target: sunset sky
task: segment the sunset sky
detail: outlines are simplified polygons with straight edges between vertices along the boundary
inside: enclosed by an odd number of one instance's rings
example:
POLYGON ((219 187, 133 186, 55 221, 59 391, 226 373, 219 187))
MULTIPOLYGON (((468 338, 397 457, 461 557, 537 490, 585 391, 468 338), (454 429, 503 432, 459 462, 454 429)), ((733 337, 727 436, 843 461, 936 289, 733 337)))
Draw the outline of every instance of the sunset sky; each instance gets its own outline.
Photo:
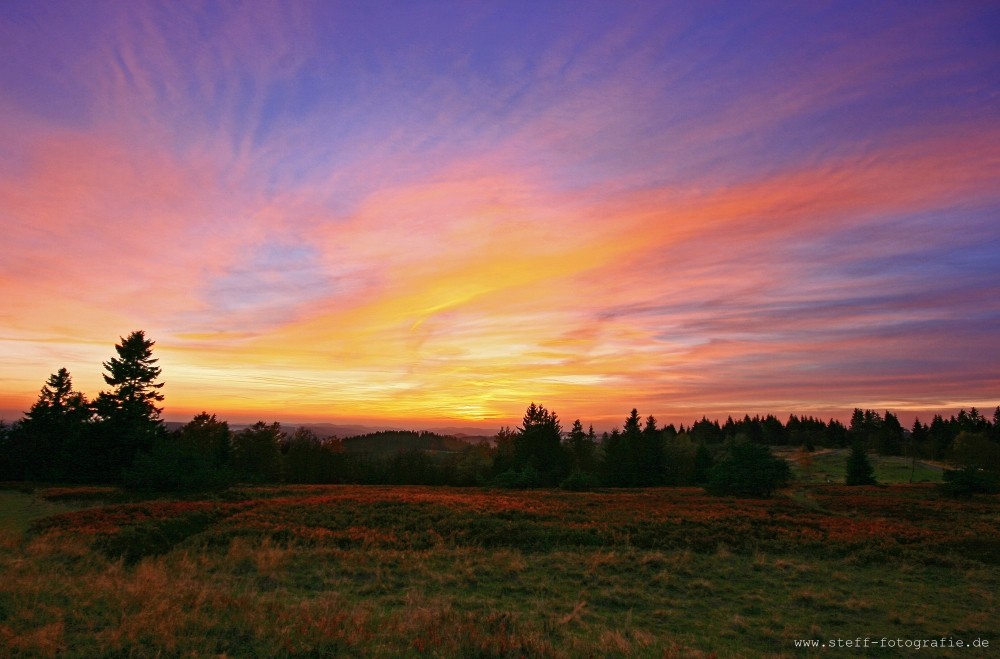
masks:
POLYGON ((848 419, 854 406, 894 410, 904 421, 974 405, 989 412, 1000 402, 1000 7, 989 2, 397 2, 1 2, 0 12, 0 416, 12 421, 31 405, 48 375, 65 366, 89 398, 105 387, 100 374, 121 336, 140 328, 152 339, 163 370, 166 419, 185 420, 203 409, 233 421, 349 421, 401 427, 478 426, 491 430, 518 421, 531 400, 602 429, 621 423, 632 406, 667 423, 773 411, 848 419))

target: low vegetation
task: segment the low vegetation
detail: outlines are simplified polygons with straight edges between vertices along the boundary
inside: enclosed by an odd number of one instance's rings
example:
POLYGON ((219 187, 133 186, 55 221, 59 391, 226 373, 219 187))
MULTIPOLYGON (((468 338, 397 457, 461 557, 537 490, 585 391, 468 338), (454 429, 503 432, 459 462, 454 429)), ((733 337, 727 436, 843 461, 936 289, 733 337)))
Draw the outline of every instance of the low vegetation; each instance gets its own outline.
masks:
POLYGON ((208 497, 95 504, 93 499, 71 504, 66 490, 4 493, 14 503, 88 506, 32 520, 19 532, 8 527, 0 547, 0 644, 17 656, 295 656, 306 654, 365 656, 722 656, 797 655, 795 640, 889 636, 986 638, 993 634, 1000 551, 996 495, 965 501, 941 497, 931 485, 866 486, 796 485, 768 499, 717 498, 694 488, 662 488, 590 492, 485 490, 476 488, 345 486, 264 486, 227 489, 208 497))

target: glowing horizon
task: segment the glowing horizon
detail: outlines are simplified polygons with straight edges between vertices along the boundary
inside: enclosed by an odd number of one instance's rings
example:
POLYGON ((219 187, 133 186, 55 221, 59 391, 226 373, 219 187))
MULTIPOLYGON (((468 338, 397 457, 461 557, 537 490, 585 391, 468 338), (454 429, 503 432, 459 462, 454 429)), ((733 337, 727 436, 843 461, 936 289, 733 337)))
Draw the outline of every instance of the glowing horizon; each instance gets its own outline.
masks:
POLYGON ((49 374, 65 366, 88 398, 102 390, 101 367, 122 335, 139 328, 155 341, 163 372, 166 418, 182 419, 204 410, 232 420, 330 421, 495 428, 516 423, 531 400, 600 428, 618 425, 633 406, 666 422, 772 413, 848 418, 853 407, 893 410, 903 419, 1000 404, 1000 55, 994 34, 1000 11, 974 3, 912 3, 683 7, 663 3, 427 4, 252 3, 245 9, 218 3, 9 3, 0 8, 0 224, 0 278, 6 303, 0 311, 0 410, 26 410, 49 374))

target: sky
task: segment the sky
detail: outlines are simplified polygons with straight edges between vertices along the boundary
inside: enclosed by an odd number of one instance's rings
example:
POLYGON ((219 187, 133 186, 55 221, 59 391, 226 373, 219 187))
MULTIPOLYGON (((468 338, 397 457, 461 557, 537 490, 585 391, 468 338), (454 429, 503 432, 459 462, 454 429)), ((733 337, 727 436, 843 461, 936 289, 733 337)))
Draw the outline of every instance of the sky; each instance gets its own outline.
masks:
POLYGON ((633 407, 666 423, 769 413, 849 419, 853 407, 895 411, 904 420, 976 406, 989 413, 1000 401, 1000 6, 985 2, 497 2, 400 1, 0 2, 0 409, 9 423, 30 406, 48 376, 64 366, 89 398, 106 388, 100 374, 121 338, 140 328, 154 341, 165 384, 164 418, 184 421, 203 409, 232 421, 345 421, 404 427, 464 426, 490 428, 517 423, 530 401, 604 429, 619 425, 633 407))

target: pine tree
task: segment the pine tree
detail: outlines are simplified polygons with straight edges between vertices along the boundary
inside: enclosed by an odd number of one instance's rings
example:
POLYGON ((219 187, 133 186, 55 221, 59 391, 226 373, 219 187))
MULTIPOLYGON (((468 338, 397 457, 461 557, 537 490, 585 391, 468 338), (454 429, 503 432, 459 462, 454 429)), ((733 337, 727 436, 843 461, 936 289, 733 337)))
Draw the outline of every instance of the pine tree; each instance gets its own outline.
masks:
POLYGON ((568 448, 572 456, 572 466, 573 470, 583 472, 589 472, 593 470, 593 466, 595 446, 595 442, 593 438, 593 427, 591 426, 589 433, 584 432, 581 421, 579 420, 574 421, 569 437, 568 448))
POLYGON ((98 399, 99 412, 107 416, 120 412, 137 420, 141 419, 152 424, 159 423, 159 418, 162 408, 156 407, 155 403, 165 399, 160 390, 165 384, 154 382, 160 377, 161 369, 156 364, 159 360, 152 358, 152 348, 156 342, 146 339, 143 330, 133 332, 114 347, 119 355, 102 364, 108 373, 103 376, 106 383, 114 388, 112 392, 102 392, 98 399))
POLYGON ((138 451, 149 451, 157 438, 165 431, 160 416, 162 409, 156 406, 164 397, 160 390, 165 384, 157 381, 162 372, 152 355, 153 341, 146 338, 143 331, 139 330, 122 339, 115 347, 117 356, 102 364, 107 372, 103 377, 106 383, 113 388, 110 392, 101 392, 95 402, 95 410, 100 420, 96 451, 99 458, 100 477, 114 480, 121 476, 122 470, 130 466, 138 451))
POLYGON ((633 408, 624 423, 621 439, 622 443, 622 450, 620 474, 621 478, 619 485, 631 487, 639 484, 639 471, 638 456, 641 449, 642 439, 641 419, 637 410, 633 408))
MULTIPOLYGON (((532 402, 527 409, 515 440, 516 468, 526 473, 528 469, 536 471, 540 485, 556 485, 569 474, 571 457, 563 447, 561 441, 561 426, 557 414, 548 410, 543 406, 532 402)), ((526 479, 525 484, 530 484, 526 479)))
POLYGON ((643 430, 636 446, 636 468, 637 484, 641 486, 650 486, 663 484, 665 478, 663 434, 657 426, 657 421, 653 415, 648 415, 643 430))
POLYGON ((873 468, 861 443, 856 441, 853 445, 851 452, 846 465, 846 485, 868 485, 875 484, 874 472, 873 468))
POLYGON ((74 390, 71 376, 65 367, 50 376, 40 391, 38 399, 26 413, 15 434, 15 450, 23 464, 24 471, 23 476, 30 479, 57 480, 75 479, 74 468, 81 441, 90 412, 84 395, 74 390))

